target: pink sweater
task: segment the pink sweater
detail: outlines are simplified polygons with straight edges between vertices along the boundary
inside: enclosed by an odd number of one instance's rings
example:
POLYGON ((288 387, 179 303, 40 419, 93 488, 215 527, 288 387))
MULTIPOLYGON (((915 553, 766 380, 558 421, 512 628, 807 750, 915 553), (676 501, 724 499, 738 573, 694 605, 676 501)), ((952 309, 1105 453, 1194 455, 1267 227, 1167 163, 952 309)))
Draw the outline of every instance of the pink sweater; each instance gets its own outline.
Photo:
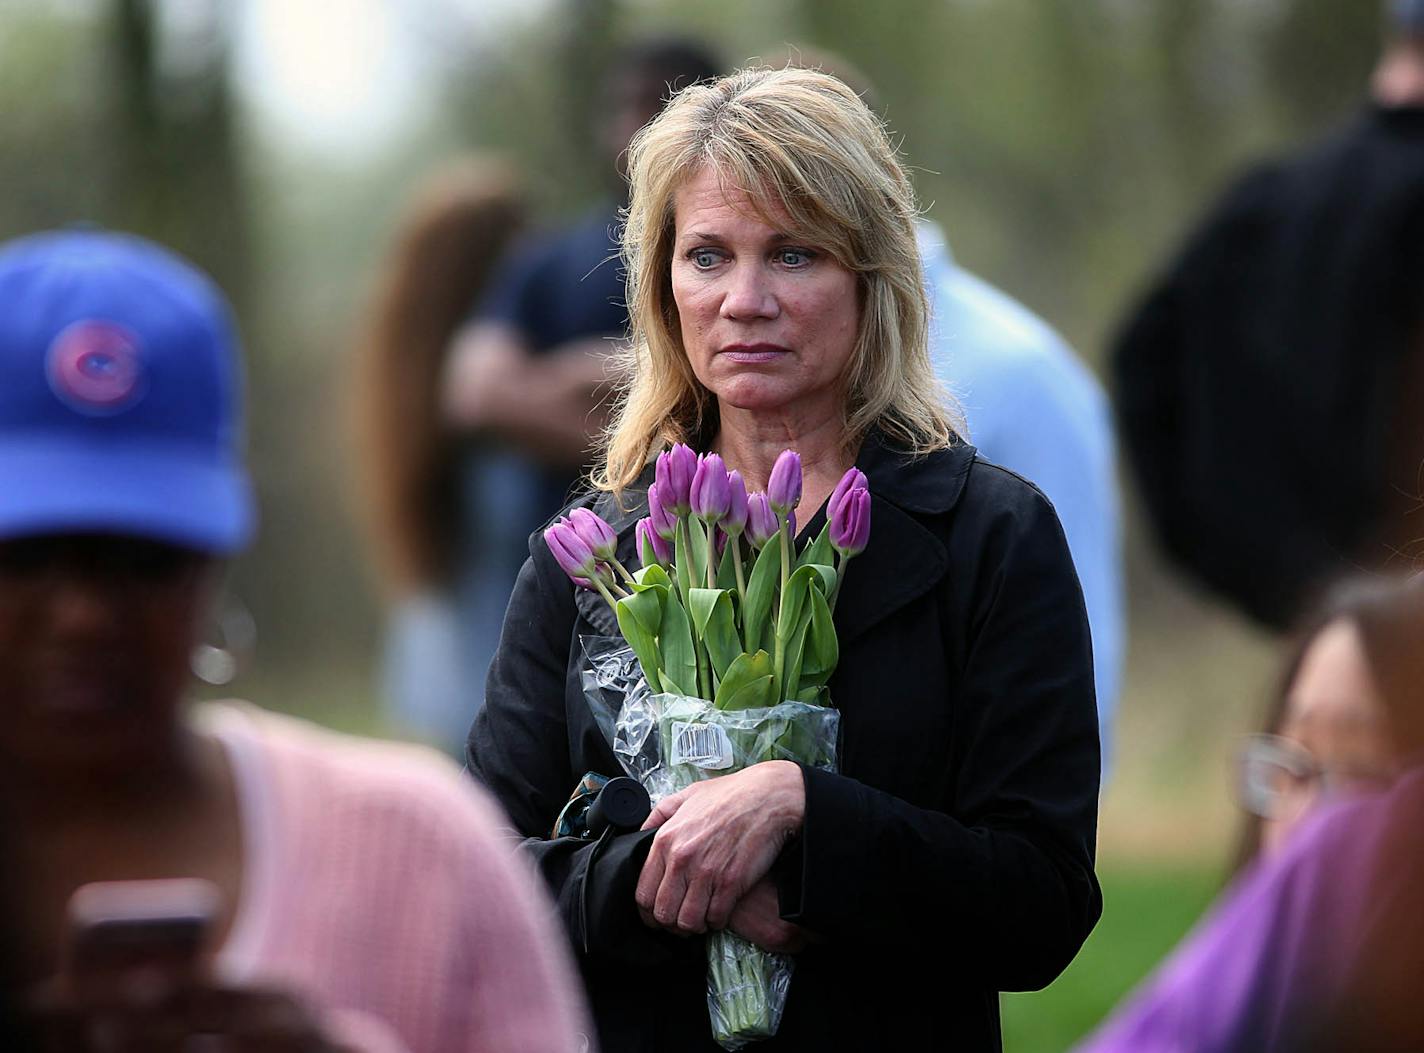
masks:
POLYGON ((246 870, 233 928, 216 961, 220 977, 233 982, 279 985, 303 996, 337 1038, 366 1053, 572 1053, 591 1048, 591 1033, 566 947, 535 876, 508 844, 498 807, 442 757, 422 747, 356 739, 242 704, 201 707, 198 721, 223 742, 234 765, 241 805, 246 870))

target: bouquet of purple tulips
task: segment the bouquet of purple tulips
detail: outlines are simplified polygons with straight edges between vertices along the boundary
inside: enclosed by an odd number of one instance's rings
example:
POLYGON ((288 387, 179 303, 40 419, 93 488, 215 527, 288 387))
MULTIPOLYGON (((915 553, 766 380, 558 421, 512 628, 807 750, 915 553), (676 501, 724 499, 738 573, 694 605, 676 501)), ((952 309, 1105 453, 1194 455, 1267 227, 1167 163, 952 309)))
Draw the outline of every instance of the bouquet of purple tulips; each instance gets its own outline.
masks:
MULTIPOLYGON (((636 772, 655 797, 765 760, 784 759, 833 768, 838 716, 830 707, 827 686, 840 654, 831 616, 848 561, 866 548, 870 523, 870 497, 863 472, 850 468, 830 497, 826 528, 798 552, 794 540, 803 479, 799 455, 787 449, 776 461, 765 492, 748 493, 741 477, 713 453, 700 456, 681 443, 658 457, 648 496, 649 513, 635 528, 641 567, 632 573, 616 558, 616 534, 598 515, 582 507, 544 531, 555 559, 578 586, 598 591, 612 609, 653 696, 628 696, 619 724, 641 722, 657 728, 658 768, 636 772)), ((709 1006, 714 1037, 727 1050, 776 1033, 789 988, 793 959, 766 951, 725 930, 708 936, 709 1006)))

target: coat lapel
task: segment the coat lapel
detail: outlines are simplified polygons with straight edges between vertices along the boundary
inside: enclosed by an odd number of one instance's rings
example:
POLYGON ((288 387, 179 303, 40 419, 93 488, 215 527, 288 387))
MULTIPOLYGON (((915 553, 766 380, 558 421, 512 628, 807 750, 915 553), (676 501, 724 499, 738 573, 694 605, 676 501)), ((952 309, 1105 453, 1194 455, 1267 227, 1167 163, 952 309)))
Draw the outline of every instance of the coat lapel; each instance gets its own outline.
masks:
POLYGON ((912 516, 892 503, 875 495, 872 490, 871 539, 865 551, 850 561, 834 614, 834 621, 842 648, 876 624, 938 585, 948 570, 948 556, 944 545, 912 516))
POLYGON ((913 459, 890 445, 879 431, 873 431, 865 438, 856 465, 866 474, 872 498, 871 532, 867 550, 850 562, 834 614, 838 635, 843 646, 938 585, 950 570, 947 549, 934 532, 921 522, 919 517, 946 514, 957 504, 976 453, 974 446, 962 442, 948 450, 913 459))

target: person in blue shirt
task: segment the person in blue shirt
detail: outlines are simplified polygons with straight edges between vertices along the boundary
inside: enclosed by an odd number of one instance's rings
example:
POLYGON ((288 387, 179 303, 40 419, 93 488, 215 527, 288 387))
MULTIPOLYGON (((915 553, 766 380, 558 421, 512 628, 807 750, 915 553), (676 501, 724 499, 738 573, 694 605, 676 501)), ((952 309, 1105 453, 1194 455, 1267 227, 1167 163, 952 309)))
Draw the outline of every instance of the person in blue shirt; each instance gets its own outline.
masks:
POLYGON ((1125 639, 1118 494, 1110 407, 1102 386, 1057 333, 1020 303, 958 265, 937 225, 922 220, 918 234, 931 304, 931 356, 938 378, 960 400, 969 424, 969 438, 987 459, 1008 468, 1037 485, 1052 502, 1060 518, 1081 584, 1090 621, 1104 774, 1110 763, 1113 721, 1120 688, 1125 639))

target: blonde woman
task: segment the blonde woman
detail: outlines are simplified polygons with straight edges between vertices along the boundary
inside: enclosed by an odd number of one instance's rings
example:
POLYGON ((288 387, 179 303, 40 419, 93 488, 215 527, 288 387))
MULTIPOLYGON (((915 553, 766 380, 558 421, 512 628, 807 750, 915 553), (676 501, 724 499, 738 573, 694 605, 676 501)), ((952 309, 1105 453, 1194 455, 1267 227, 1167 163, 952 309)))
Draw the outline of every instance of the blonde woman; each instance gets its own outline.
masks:
POLYGON ((934 380, 926 347, 926 312, 911 187, 880 122, 842 82, 816 71, 761 69, 686 89, 636 138, 630 152, 631 197, 624 246, 633 334, 625 394, 608 439, 595 507, 614 524, 629 558, 655 454, 674 441, 717 452, 755 488, 764 488, 778 452, 796 448, 805 470, 802 531, 819 532, 827 496, 851 464, 868 475, 875 525, 835 609, 842 656, 830 693, 843 715, 839 775, 768 761, 664 799, 643 831, 614 838, 596 853, 573 839, 542 840, 583 772, 619 773, 580 691, 581 635, 616 632, 607 611, 576 592, 538 537, 521 573, 469 749, 470 767, 501 799, 538 858, 580 951, 604 1049, 711 1050, 699 933, 727 926, 764 947, 799 954, 785 1019, 766 1049, 999 1049, 998 991, 1044 986, 1071 960, 1101 911, 1093 863, 1099 761, 1089 637, 1080 590, 1053 507, 1030 483, 975 456, 934 380))

